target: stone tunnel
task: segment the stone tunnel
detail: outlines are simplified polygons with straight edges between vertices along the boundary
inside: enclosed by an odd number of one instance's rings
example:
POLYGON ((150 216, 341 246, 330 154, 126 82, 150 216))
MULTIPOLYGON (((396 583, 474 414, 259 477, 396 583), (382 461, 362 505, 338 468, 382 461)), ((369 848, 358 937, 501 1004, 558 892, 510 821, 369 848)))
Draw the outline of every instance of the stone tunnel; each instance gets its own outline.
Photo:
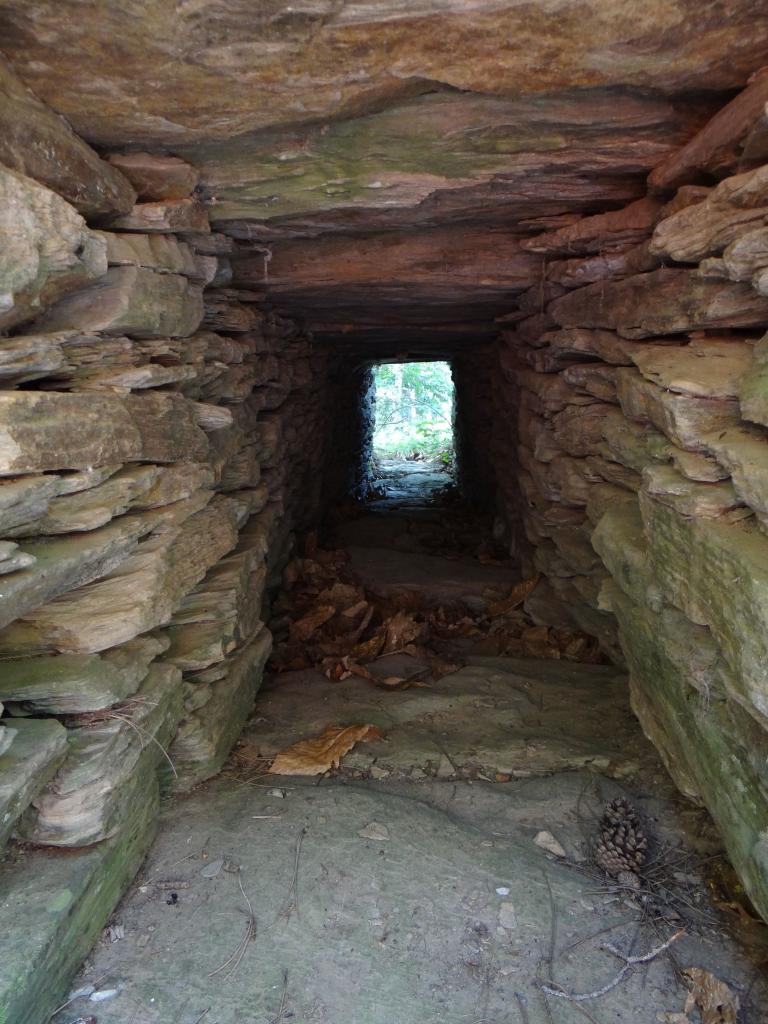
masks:
MULTIPOLYGON (((271 647, 270 608, 298 544, 341 502, 366 502, 374 410, 371 368, 380 362, 447 360, 454 378, 457 473, 463 500, 490 518, 513 583, 536 576, 524 609, 535 625, 584 633, 601 653, 596 672, 610 673, 683 800, 707 813, 756 917, 768 918, 768 75, 768 9, 762 0, 519 4, 515 0, 279 3, 1 0, 0 15, 0 922, 0 1023, 43 1024, 67 1001, 73 978, 141 867, 158 825, 158 801, 184 808, 185 794, 220 774, 255 708, 271 647)), ((57 1020, 235 1023, 247 1017, 151 1009, 94 1009, 57 1020)), ((254 1020, 379 1021, 379 1016, 284 1015, 254 1020)), ((508 1020, 546 1021, 516 993, 508 1020)), ((570 1021, 574 1001, 554 999, 555 1021, 570 1021)), ((482 1018, 401 1014, 400 1021, 482 1018)))

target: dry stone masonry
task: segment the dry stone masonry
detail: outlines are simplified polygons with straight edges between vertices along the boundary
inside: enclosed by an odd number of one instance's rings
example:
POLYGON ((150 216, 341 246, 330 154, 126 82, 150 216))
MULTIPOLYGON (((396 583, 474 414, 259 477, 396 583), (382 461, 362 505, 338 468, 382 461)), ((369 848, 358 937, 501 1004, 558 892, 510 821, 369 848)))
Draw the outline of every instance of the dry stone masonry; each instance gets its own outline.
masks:
MULTIPOLYGON (((747 129, 740 119, 744 95, 733 101, 731 117, 714 119, 671 161, 678 187, 663 204, 656 196, 534 236, 522 246, 542 255, 539 311, 505 327, 496 351, 495 416, 507 419, 506 444, 499 444, 497 424, 492 439, 501 510, 509 532, 544 581, 528 599, 528 610, 545 623, 570 622, 599 638, 608 657, 629 667, 634 710, 681 790, 707 807, 721 831, 731 857, 760 913, 768 914, 768 794, 765 771, 768 748, 768 452, 764 331, 768 320, 766 225, 768 221, 768 168, 761 166, 738 173, 739 158, 722 156, 747 129), (727 176, 711 187, 689 184, 701 168, 727 176), (716 125, 724 124, 728 135, 712 141, 716 125), (515 464, 518 488, 508 481, 508 467, 515 464)), ((650 184, 669 184, 655 171, 650 184)), ((764 103, 765 78, 756 85, 764 103)))
MULTIPOLYGON (((159 790, 185 790, 219 771, 251 710, 272 642, 263 621, 265 589, 287 558, 295 529, 313 521, 325 493, 320 466, 326 441, 333 363, 296 325, 263 309, 260 294, 230 288, 234 242, 210 230, 206 208, 193 197, 198 173, 184 161, 137 154, 100 159, 59 120, 24 95, 41 149, 50 142, 58 152, 56 176, 31 154, 0 169, 3 253, 0 259, 0 382, 0 708, 0 842, 13 836, 31 851, 2 881, 20 901, 30 880, 55 897, 62 867, 49 852, 62 848, 83 850, 66 882, 66 902, 45 929, 30 918, 30 932, 17 937, 0 999, 5 1021, 38 1021, 88 949, 151 841, 159 790)), ((24 92, 4 70, 6 88, 24 92)))
POLYGON ((593 0, 527 6, 512 31, 508 3, 382 5, 313 3, 299 10, 222 3, 174 5, 94 3, 85 27, 77 0, 1 4, 0 96, 0 1024, 38 1024, 48 1018, 149 849, 161 795, 187 790, 219 772, 254 705, 271 647, 269 604, 297 535, 315 527, 336 499, 367 493, 375 400, 370 367, 381 359, 450 359, 456 386, 455 430, 459 481, 467 499, 496 511, 495 529, 525 576, 541 575, 525 606, 536 623, 584 630, 629 674, 633 709, 682 793, 708 808, 757 911, 768 920, 768 73, 762 72, 768 29, 752 4, 651 3, 630 41, 637 5, 593 0))

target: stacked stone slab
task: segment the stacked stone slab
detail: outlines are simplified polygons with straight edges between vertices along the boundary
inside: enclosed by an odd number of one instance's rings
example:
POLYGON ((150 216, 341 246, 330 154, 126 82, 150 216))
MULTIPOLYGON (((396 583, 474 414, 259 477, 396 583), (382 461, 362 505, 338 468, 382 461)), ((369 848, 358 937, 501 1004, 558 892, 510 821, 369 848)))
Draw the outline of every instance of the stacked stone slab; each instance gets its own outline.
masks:
MULTIPOLYGON (((662 173, 650 176, 657 194, 621 210, 585 218, 522 243, 546 261, 538 293, 546 298, 539 309, 505 329, 496 354, 504 401, 496 401, 496 417, 506 415, 507 437, 494 456, 506 515, 511 525, 522 515, 528 546, 528 570, 542 573, 542 582, 528 599, 528 611, 545 623, 572 622, 599 638, 608 655, 629 665, 634 709, 682 791, 708 808, 758 910, 768 917, 768 514, 768 343, 764 334, 768 321, 768 165, 737 173, 737 156, 716 171, 723 180, 709 187, 698 184, 709 125, 696 140, 674 162, 676 192, 666 191, 662 173), (504 484, 504 465, 516 465, 519 490, 504 484)), ((721 161, 726 148, 707 143, 721 161)))
POLYGON ((25 92, 32 120, 27 130, 61 154, 60 164, 21 161, 9 138, 0 144, 0 193, 0 330, 0 622, 0 854, 9 860, 0 878, 0 1019, 34 1023, 47 1016, 140 862, 152 835, 160 787, 185 789, 218 772, 251 710, 271 646, 263 610, 267 580, 275 581, 291 547, 293 532, 312 523, 322 497, 321 463, 329 403, 330 363, 293 324, 263 310, 260 295, 231 287, 235 243, 210 231, 206 209, 195 197, 196 170, 179 159, 116 153, 107 164, 25 92), (27 887, 27 870, 40 886, 62 887, 61 914, 46 914, 16 942, 4 922, 27 887), (45 854, 56 847, 81 851, 66 872, 45 854))

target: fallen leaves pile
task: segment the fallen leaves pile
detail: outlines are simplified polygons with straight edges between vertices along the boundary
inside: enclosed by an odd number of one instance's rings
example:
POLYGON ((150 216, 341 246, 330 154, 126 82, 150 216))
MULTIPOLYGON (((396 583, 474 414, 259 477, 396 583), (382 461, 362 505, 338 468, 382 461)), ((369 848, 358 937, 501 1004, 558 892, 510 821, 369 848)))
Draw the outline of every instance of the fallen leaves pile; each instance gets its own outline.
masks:
POLYGON ((424 606, 412 591, 382 600, 371 594, 355 579, 345 550, 318 548, 314 534, 305 543, 304 556, 291 561, 284 570, 283 587, 274 604, 270 627, 276 640, 270 667, 276 672, 316 668, 335 681, 357 676, 384 688, 423 685, 426 678, 437 678, 457 669, 466 654, 505 655, 596 663, 604 660, 595 639, 579 632, 533 624, 522 605, 539 581, 539 576, 515 584, 507 593, 488 591, 484 611, 472 610, 462 603, 436 607, 424 606), (369 667, 388 655, 407 653, 425 664, 424 672, 404 678, 372 672, 369 667))

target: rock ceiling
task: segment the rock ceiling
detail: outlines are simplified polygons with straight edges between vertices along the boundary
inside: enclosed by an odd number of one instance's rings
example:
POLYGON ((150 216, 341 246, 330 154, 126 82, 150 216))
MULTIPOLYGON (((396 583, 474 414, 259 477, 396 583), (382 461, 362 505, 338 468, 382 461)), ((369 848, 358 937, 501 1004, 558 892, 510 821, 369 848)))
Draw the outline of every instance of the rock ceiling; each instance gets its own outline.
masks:
POLYGON ((619 207, 644 193, 648 172, 680 146, 764 61, 768 46, 768 7, 763 0, 653 0, 640 6, 635 0, 375 0, 306 0, 291 6, 271 0, 124 0, 0 0, 0 45, 20 79, 100 151, 139 149, 179 154, 202 168, 201 190, 218 228, 257 248, 241 267, 242 284, 266 289, 278 305, 302 314, 321 332, 389 339, 425 335, 431 328, 461 338, 481 332, 528 287, 536 257, 519 249, 515 239, 568 222, 577 214, 619 207))

